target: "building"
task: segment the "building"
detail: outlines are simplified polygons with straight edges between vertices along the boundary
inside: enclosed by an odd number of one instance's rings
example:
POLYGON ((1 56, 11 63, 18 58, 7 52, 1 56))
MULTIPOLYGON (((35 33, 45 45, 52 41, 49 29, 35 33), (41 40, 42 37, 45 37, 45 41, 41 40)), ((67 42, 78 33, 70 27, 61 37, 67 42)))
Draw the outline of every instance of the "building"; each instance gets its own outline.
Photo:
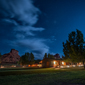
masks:
POLYGON ((53 58, 44 58, 42 61, 42 67, 46 67, 46 68, 50 67, 54 67, 65 66, 66 64, 67 63, 63 61, 62 58, 60 58, 59 54, 57 54, 53 56, 55 57, 53 58))
POLYGON ((13 49, 9 52, 11 53, 9 53, 2 55, 1 60, 1 64, 16 64, 18 61, 19 63, 20 57, 18 54, 18 51, 14 49, 13 49))

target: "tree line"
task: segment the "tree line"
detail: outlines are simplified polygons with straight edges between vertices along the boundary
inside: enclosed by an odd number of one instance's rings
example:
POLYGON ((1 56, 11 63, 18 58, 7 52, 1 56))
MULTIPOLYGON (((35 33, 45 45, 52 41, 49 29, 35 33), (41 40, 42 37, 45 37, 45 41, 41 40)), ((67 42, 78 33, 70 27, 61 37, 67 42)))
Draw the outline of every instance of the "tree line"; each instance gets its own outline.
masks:
POLYGON ((35 63, 34 58, 34 57, 33 53, 30 53, 28 52, 26 53, 20 57, 20 59, 19 63, 23 65, 30 64, 34 64, 35 63))

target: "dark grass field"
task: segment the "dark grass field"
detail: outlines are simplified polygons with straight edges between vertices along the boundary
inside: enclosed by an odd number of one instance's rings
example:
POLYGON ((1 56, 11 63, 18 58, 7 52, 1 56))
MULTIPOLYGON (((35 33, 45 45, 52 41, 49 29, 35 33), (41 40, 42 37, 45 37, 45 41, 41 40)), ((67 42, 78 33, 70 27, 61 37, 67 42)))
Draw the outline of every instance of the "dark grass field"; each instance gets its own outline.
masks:
POLYGON ((83 67, 77 67, 73 68, 65 68, 61 69, 49 68, 42 68, 38 69, 28 68, 23 68, 11 69, 13 68, 7 69, 0 69, 0 76, 1 74, 0 79, 0 85, 85 85, 85 69, 84 71, 83 67))

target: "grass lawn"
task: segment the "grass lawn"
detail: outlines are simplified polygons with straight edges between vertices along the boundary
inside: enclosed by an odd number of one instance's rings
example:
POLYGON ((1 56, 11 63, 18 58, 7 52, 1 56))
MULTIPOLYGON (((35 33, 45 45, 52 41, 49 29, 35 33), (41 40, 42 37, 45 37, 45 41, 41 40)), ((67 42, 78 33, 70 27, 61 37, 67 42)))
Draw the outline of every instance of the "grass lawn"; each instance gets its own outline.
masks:
POLYGON ((47 68, 34 69, 30 68, 32 69, 27 68, 23 68, 22 70, 22 68, 14 69, 0 69, 0 76, 1 74, 0 79, 0 85, 85 85, 85 69, 84 71, 83 67, 76 67, 74 68, 65 68, 61 69, 47 68))

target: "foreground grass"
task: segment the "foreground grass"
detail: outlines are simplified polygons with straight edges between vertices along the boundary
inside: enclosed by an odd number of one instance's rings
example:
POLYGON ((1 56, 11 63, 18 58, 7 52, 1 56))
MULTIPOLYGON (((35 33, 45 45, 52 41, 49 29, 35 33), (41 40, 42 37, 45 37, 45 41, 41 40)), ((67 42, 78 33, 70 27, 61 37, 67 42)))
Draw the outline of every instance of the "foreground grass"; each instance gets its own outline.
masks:
POLYGON ((45 69, 47 68, 41 69, 29 69, 31 70, 27 69, 19 70, 19 69, 15 71, 11 69, 11 70, 8 69, 7 71, 3 71, 1 70, 0 72, 10 72, 11 75, 11 72, 16 72, 14 73, 22 71, 20 72, 29 72, 25 74, 13 75, 6 76, 8 75, 4 76, 0 76, 0 85, 85 85, 85 71, 82 67, 80 68, 71 68, 57 69, 49 68, 45 69))
POLYGON ((0 76, 5 76, 12 75, 16 75, 29 74, 42 73, 47 73, 60 72, 73 71, 79 70, 77 71, 82 70, 83 70, 83 67, 74 67, 76 68, 72 67, 74 68, 65 68, 61 69, 51 68, 6 68, 0 69, 0 76))

